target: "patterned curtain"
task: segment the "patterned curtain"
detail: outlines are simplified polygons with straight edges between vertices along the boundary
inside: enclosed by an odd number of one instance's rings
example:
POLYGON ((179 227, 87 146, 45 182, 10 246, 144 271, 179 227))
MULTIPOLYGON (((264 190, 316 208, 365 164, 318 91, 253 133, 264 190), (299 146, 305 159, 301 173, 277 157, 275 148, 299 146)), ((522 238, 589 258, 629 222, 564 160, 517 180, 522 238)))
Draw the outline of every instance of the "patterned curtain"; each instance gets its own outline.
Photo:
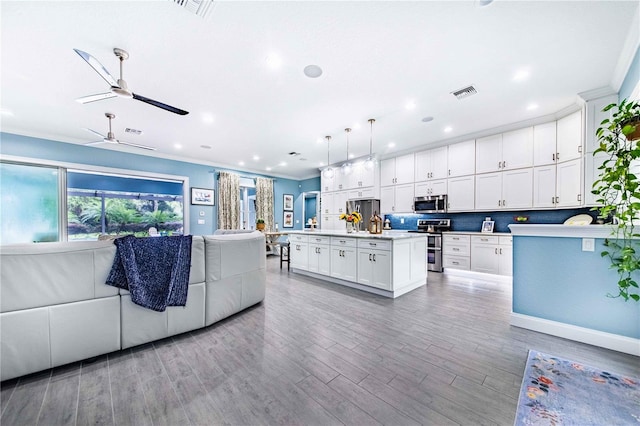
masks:
POLYGON ((219 198, 218 217, 218 229, 240 229, 240 194, 239 175, 228 172, 219 172, 218 193, 219 198))
POLYGON ((256 219, 262 218, 265 222, 265 230, 274 230, 274 201, 273 180, 269 178, 264 178, 258 177, 256 180, 256 219))

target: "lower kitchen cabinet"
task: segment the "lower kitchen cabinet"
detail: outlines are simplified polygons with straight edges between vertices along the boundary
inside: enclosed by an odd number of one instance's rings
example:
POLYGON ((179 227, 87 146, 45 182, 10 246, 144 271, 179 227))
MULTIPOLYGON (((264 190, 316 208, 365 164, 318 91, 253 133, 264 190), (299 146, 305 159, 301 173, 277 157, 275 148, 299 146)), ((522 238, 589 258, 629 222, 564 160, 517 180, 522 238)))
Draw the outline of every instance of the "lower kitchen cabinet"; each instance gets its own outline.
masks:
POLYGON ((467 234, 457 233, 443 234, 443 268, 448 269, 466 270, 497 275, 512 276, 512 238, 510 234, 489 234, 473 233, 467 234))
POLYGON ((348 281, 357 281, 357 257, 356 240, 352 238, 331 237, 330 276, 348 281))
POLYGON ((331 273, 331 261, 330 238, 325 236, 311 237, 309 237, 308 252, 308 271, 328 275, 331 273))
POLYGON ((442 251, 443 255, 443 267, 446 269, 453 269, 470 270, 470 235, 456 234, 444 234, 442 251))
POLYGON ((308 243, 304 242, 290 242, 291 267, 300 269, 307 270, 309 265, 308 256, 308 243))
POLYGON ((391 290, 392 275, 391 258, 391 245, 389 241, 382 241, 362 240, 358 242, 358 272, 357 270, 358 283, 379 288, 386 290, 391 290))

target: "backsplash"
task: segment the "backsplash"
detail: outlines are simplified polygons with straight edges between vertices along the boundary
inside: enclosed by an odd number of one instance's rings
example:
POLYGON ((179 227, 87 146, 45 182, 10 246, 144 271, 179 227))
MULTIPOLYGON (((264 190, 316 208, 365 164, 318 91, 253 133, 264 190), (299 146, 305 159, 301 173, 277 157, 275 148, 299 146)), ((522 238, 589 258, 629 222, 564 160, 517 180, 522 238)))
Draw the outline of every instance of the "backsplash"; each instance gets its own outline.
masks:
POLYGON ((391 214, 385 215, 385 219, 389 218, 392 229, 401 230, 408 230, 417 229, 417 219, 433 219, 446 218, 451 219, 451 225, 452 231, 473 232, 480 231, 482 224, 486 217, 490 217, 495 223, 494 232, 509 232, 508 224, 517 223, 550 224, 562 224, 566 219, 579 214, 587 214, 593 217, 595 222, 598 213, 588 208, 553 210, 511 211, 487 212, 457 213, 423 214, 391 214), (518 216, 528 216, 528 222, 516 222, 514 218, 518 216), (403 218, 405 223, 400 223, 403 218))

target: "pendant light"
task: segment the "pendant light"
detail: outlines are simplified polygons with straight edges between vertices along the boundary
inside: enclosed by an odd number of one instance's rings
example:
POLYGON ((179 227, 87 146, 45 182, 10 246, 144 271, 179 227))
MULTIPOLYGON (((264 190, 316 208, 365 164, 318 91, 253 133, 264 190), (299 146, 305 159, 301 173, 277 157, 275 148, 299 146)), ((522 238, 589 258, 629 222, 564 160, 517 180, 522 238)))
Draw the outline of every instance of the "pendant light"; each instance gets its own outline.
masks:
POLYGON ((344 175, 348 175, 351 173, 352 169, 352 165, 349 160, 349 133, 353 130, 350 128, 345 128, 347 143, 347 159, 345 163, 341 166, 343 176, 344 175))
POLYGON ((364 162, 364 166, 366 170, 370 170, 374 169, 375 165, 375 159, 372 154, 372 140, 373 128, 373 124, 376 120, 372 118, 367 121, 370 123, 371 130, 370 133, 370 153, 368 157, 364 162))
POLYGON ((329 155, 330 155, 329 145, 330 145, 331 136, 324 136, 327 140, 327 165, 328 167, 323 170, 323 176, 326 178, 331 178, 334 176, 334 172, 333 168, 330 167, 329 155))

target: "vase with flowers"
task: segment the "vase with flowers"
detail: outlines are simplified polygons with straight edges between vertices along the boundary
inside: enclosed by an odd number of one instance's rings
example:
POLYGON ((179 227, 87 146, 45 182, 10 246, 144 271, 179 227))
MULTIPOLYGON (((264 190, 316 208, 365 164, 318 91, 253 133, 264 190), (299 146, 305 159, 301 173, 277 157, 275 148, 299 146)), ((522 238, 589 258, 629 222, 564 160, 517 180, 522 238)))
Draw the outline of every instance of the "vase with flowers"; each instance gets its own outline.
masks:
POLYGON ((362 215, 358 212, 354 212, 350 213, 344 213, 338 218, 341 220, 345 220, 347 233, 352 233, 356 231, 356 227, 362 220, 362 215))

